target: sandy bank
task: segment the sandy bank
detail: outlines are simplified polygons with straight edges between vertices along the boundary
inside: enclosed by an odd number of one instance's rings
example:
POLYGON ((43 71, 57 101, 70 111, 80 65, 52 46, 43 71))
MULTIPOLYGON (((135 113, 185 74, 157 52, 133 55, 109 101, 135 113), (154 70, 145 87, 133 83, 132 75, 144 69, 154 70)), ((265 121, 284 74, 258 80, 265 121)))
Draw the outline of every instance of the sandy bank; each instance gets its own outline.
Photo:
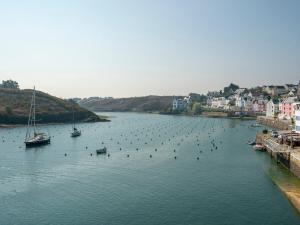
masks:
POLYGON ((298 212, 299 214, 300 212, 300 188, 299 184, 283 183, 277 183, 277 185, 281 190, 287 197, 292 204, 298 212))

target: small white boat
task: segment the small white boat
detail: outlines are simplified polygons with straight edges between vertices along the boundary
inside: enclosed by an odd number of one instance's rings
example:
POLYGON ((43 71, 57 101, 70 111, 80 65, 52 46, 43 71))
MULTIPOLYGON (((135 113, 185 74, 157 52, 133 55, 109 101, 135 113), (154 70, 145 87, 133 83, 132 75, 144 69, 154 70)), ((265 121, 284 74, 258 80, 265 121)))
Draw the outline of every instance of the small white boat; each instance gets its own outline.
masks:
POLYGON ((256 144, 256 142, 254 141, 248 141, 247 144, 252 146, 256 144))
POLYGON ((261 127, 261 125, 257 123, 253 124, 252 123, 251 127, 261 127))
POLYGON ((74 127, 72 133, 71 132, 71 137, 77 137, 81 135, 81 131, 74 127))
POLYGON ((265 149, 263 145, 257 144, 253 146, 254 149, 260 151, 264 151, 265 149))

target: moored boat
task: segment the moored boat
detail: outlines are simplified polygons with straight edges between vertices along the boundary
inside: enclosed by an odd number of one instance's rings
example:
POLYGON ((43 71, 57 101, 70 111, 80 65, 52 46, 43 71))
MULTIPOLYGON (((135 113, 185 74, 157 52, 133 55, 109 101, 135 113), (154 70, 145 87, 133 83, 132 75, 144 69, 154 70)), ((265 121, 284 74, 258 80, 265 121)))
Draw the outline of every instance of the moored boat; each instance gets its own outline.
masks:
POLYGON ((74 127, 72 132, 71 133, 71 137, 77 137, 81 135, 81 131, 74 127))
POLYGON ((25 138, 25 143, 26 147, 34 147, 49 144, 51 139, 46 133, 41 133, 37 132, 36 123, 36 112, 35 87, 34 88, 33 93, 31 101, 30 111, 28 121, 27 130, 25 138), (33 135, 32 137, 31 132, 33 129, 33 135))
POLYGON ((265 147, 264 146, 260 144, 257 144, 253 146, 254 149, 260 151, 265 151, 265 147))
POLYGON ((48 144, 50 144, 50 138, 47 134, 43 133, 36 133, 35 132, 34 137, 31 138, 26 141, 25 140, 26 147, 32 147, 48 144))
POLYGON ((73 121, 72 128, 71 137, 77 137, 81 135, 81 131, 76 128, 75 123, 75 113, 73 110, 73 121))
POLYGON ((97 149, 96 151, 97 155, 102 154, 106 154, 107 152, 107 148, 105 147, 101 149, 97 149))
POLYGON ((248 141, 247 144, 252 146, 256 144, 256 142, 254 141, 248 141))

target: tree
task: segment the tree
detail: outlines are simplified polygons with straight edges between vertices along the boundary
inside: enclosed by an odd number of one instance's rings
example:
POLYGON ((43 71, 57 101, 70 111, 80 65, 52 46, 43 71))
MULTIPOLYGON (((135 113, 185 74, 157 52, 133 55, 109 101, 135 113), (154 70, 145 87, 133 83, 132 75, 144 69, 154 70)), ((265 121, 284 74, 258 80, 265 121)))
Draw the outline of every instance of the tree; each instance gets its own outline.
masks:
POLYGON ((230 100, 229 105, 231 106, 235 106, 236 104, 236 100, 234 99, 232 100, 230 100))
POLYGON ((195 93, 190 93, 189 96, 191 97, 191 101, 194 102, 206 103, 207 99, 207 96, 195 93))
POLYGON ((11 115, 12 114, 12 110, 11 107, 7 106, 6 105, 5 110, 6 114, 11 115))
POLYGON ((231 83, 229 86, 224 88, 224 92, 223 92, 225 97, 227 97, 232 94, 238 89, 239 89, 239 86, 235 84, 231 83))
POLYGON ((12 89, 19 89, 19 85, 18 82, 14 81, 10 79, 11 80, 2 81, 2 85, 1 83, 0 86, 1 88, 12 89))
POLYGON ((201 114, 202 110, 201 104, 199 103, 194 103, 192 109, 193 113, 196 114, 201 114))

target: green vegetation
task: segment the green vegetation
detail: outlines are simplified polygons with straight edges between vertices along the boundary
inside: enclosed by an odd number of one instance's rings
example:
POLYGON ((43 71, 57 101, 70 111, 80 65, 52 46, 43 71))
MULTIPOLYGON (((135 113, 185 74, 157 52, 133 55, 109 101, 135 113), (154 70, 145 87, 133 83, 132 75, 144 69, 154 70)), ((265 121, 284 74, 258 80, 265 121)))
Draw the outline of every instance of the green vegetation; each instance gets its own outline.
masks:
POLYGON ((11 89, 19 89, 19 85, 18 82, 12 80, 8 80, 4 81, 3 79, 2 84, 0 84, 0 88, 11 89))
MULTIPOLYGON (((36 91, 36 103, 37 123, 58 123, 71 122, 73 118, 73 111, 75 111, 76 119, 78 121, 84 121, 88 122, 99 121, 109 121, 104 118, 99 118, 96 114, 81 107, 77 104, 73 102, 66 100, 61 99, 39 91, 36 91)), ((21 90, 14 88, 0 88, 0 124, 26 124, 27 122, 30 106, 31 99, 33 90, 21 90)))
POLYGON ((230 86, 224 88, 223 95, 225 97, 227 97, 231 95, 238 89, 239 89, 239 86, 232 83, 229 85, 230 86))
POLYGON ((8 106, 6 106, 5 109, 6 114, 11 115, 12 113, 12 109, 8 106))
POLYGON ((79 102, 80 106, 92 111, 113 111, 126 112, 124 111, 131 112, 166 112, 164 113, 170 112, 170 107, 172 103, 173 97, 171 96, 146 96, 142 97, 121 98, 111 99, 85 99, 79 102))

